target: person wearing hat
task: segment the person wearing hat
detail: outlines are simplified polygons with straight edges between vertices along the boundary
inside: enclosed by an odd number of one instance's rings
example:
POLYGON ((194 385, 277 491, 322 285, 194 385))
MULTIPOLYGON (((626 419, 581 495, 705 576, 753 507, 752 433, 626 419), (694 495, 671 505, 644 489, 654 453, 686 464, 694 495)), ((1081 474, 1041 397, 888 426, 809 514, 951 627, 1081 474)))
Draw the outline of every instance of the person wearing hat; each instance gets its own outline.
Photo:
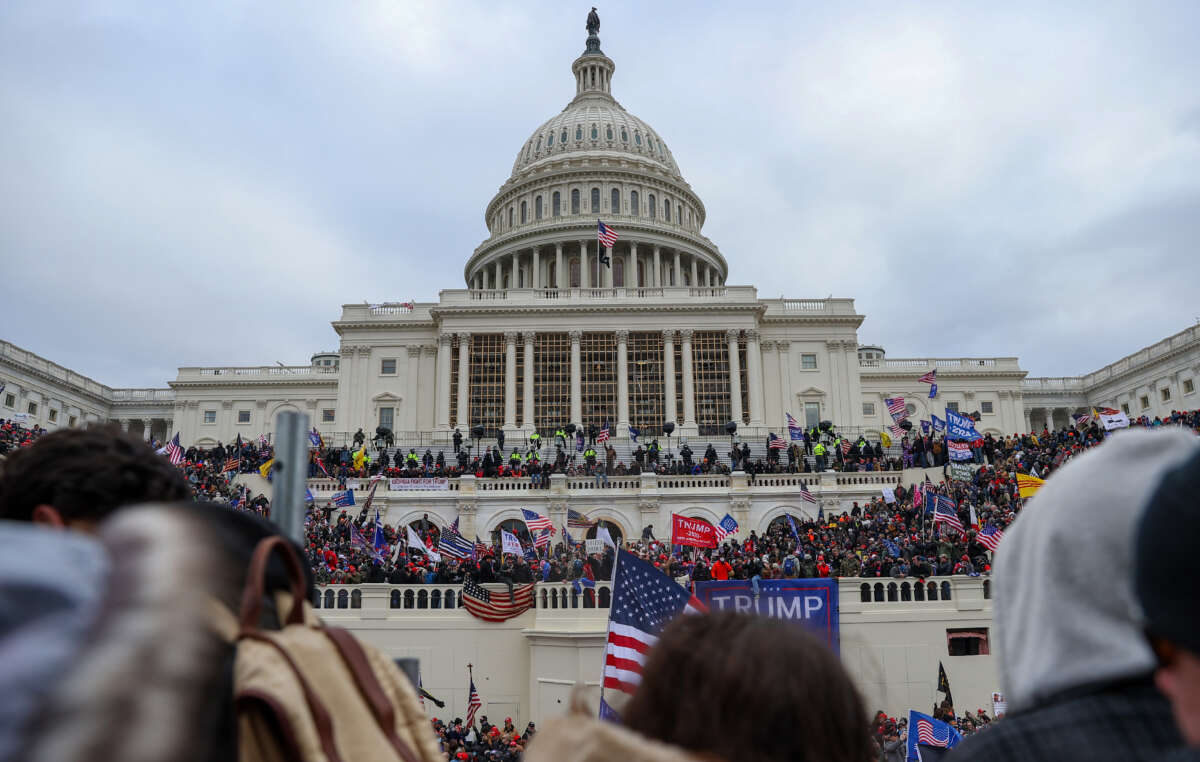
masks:
POLYGON ((1143 609, 1146 636, 1156 658, 1155 685, 1170 701, 1177 726, 1189 746, 1200 747, 1200 585, 1194 575, 1186 572, 1195 557, 1196 544, 1200 536, 1200 458, 1198 453, 1166 475, 1142 517, 1137 536, 1135 577, 1138 599, 1143 609))
POLYGON ((1193 434, 1178 430, 1124 431, 1079 456, 1054 473, 1024 507, 998 545, 993 563, 994 639, 1001 688, 1009 703, 1005 719, 966 739, 952 752, 955 762, 1103 760, 1155 760, 1182 746, 1182 738, 1171 719, 1170 705, 1155 685, 1155 653, 1145 639, 1134 581, 1135 547, 1140 521, 1155 501, 1156 490, 1170 471, 1200 452, 1200 441, 1193 434))

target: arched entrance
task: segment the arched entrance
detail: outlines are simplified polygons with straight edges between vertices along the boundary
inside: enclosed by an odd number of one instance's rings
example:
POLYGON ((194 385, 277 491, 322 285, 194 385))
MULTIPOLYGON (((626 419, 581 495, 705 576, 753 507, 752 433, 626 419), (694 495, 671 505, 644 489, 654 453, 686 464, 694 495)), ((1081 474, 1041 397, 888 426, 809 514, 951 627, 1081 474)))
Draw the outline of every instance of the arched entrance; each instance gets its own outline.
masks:
POLYGON ((588 529, 585 537, 589 539, 595 539, 597 536, 598 528, 603 527, 607 529, 613 540, 620 548, 623 544, 624 539, 622 529, 614 522, 604 519, 599 519, 595 526, 588 529))

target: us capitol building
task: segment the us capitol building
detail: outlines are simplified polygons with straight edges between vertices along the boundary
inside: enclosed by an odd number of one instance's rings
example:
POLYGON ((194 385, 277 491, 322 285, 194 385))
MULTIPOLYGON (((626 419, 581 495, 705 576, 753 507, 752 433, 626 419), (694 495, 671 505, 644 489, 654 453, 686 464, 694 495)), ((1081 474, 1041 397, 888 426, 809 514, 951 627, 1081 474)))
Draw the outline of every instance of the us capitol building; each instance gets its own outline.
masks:
MULTIPOLYGON (((186 447, 273 434, 276 415, 285 410, 305 411, 330 444, 348 443, 355 429, 390 428, 399 447, 450 451, 451 434, 483 427, 485 446, 504 430, 507 451, 537 430, 552 456, 553 431, 569 422, 587 428, 609 425, 623 460, 631 448, 630 429, 668 445, 664 423, 674 422, 673 445, 686 438, 698 454, 710 442, 727 452, 729 423, 760 457, 769 431, 787 437, 787 413, 808 427, 829 419, 842 431, 875 440, 891 421, 884 398, 903 396, 914 421, 951 407, 978 415, 978 430, 999 435, 1066 424, 1071 413, 1100 404, 1124 409, 1133 417, 1199 407, 1194 387, 1200 372, 1200 328, 1193 327, 1082 377, 1029 379, 1016 358, 892 358, 857 337, 863 319, 850 298, 760 298, 754 286, 730 284, 728 259, 702 232, 707 211, 658 132, 626 110, 611 94, 616 66, 593 33, 570 68, 575 94, 563 110, 543 123, 518 147, 511 174, 483 210, 489 236, 465 259, 463 288, 443 290, 435 302, 347 304, 332 325, 340 344, 302 366, 182 367, 166 389, 114 389, 7 342, 0 342, 0 416, 52 429, 111 420, 144 437, 164 441, 178 431, 186 447), (597 248, 600 219, 620 235, 611 248, 597 248), (936 368, 939 392, 933 401, 918 377, 936 368)), ((488 676, 484 696, 492 716, 539 718, 560 711, 575 680, 596 684, 607 611, 568 609, 566 591, 542 590, 534 610, 503 625, 483 625, 459 611, 436 606, 427 592, 377 586, 325 591, 322 614, 365 635, 395 654, 421 657, 426 688, 450 698, 446 716, 465 714, 465 662, 488 676)), ((463 535, 484 535, 531 507, 562 526, 568 506, 606 523, 614 536, 636 536, 651 523, 665 535, 672 512, 717 521, 729 511, 747 534, 788 513, 813 517, 820 505, 835 512, 924 472, 802 474, 819 503, 803 503, 797 475, 628 476, 598 490, 591 479, 554 474, 547 489, 534 490, 527 479, 457 479, 429 491, 381 489, 376 502, 388 523, 410 523, 427 514, 443 525, 461 518, 463 535)), ((895 712, 931 704, 936 664, 947 656, 945 627, 986 629, 992 617, 987 580, 954 578, 938 594, 841 580, 842 659, 875 707, 895 712)), ((947 660, 955 690, 969 706, 985 706, 997 681, 990 656, 947 660)), ((318 501, 335 488, 329 480, 310 481, 318 501)))

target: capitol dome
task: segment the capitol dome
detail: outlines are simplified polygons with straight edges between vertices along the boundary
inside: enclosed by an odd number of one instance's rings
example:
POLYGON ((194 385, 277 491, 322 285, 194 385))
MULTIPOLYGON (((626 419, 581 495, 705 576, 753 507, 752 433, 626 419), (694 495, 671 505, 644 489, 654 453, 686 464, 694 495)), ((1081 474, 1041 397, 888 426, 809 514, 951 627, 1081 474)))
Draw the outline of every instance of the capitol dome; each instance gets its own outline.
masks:
POLYGON ((728 267, 716 246, 700 233, 706 215, 702 201, 683 178, 670 149, 657 131, 625 109, 611 94, 615 62, 601 51, 598 35, 590 32, 584 52, 571 65, 576 94, 561 112, 542 123, 519 148, 511 174, 484 210, 489 236, 468 259, 464 274, 470 290, 592 288, 651 288, 724 285, 728 267), (616 232, 618 239, 599 250, 597 230, 602 224, 616 232))

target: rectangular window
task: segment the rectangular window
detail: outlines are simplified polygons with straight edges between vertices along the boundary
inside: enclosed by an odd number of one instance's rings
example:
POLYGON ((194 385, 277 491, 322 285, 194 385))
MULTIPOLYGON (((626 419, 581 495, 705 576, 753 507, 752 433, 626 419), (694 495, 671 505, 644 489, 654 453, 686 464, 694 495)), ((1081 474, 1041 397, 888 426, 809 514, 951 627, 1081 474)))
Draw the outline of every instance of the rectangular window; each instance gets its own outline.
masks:
POLYGON ((215 424, 216 420, 216 410, 207 410, 203 412, 203 424, 215 424))
POLYGON ((982 401, 981 404, 981 412, 984 414, 991 414, 994 412, 993 401, 982 401))
POLYGON ((1150 406, 1149 398, 1146 396, 1142 396, 1140 399, 1141 408, 1144 410, 1148 409, 1150 406))
POLYGON ((58 411, 50 408, 48 415, 50 423, 56 422, 58 417, 58 411))
POLYGON ((38 409, 37 403, 33 402, 29 402, 27 406, 27 412, 30 414, 36 414, 38 409))
POLYGON ((817 369, 817 358, 816 354, 810 353, 801 354, 801 369, 808 370, 817 369))
POLYGON ((240 424, 249 424, 251 419, 251 411, 247 410, 239 410, 237 416, 237 422, 240 424))
POLYGON ((953 656, 967 656, 990 655, 989 636, 988 628, 951 628, 946 630, 947 636, 948 655, 953 656))
POLYGON ((658 332, 630 333, 628 348, 628 385, 630 400, 630 425, 646 436, 660 433, 664 410, 664 362, 662 333, 658 332))
POLYGON ((538 332, 535 337, 534 348, 534 422, 537 429, 548 441, 556 429, 570 423, 570 345, 568 333, 544 333, 538 332))
POLYGON ((381 359, 380 374, 383 375, 396 375, 397 363, 396 359, 381 359))
POLYGON ((491 437, 503 426, 504 406, 504 383, 505 343, 502 333, 488 334, 474 334, 471 338, 468 385, 469 413, 467 417, 472 427, 481 425, 486 429, 485 437, 491 437))
POLYGON ((72 427, 76 426, 77 422, 77 417, 73 416, 68 417, 68 427, 72 427))
POLYGON ((381 407, 379 410, 379 426, 382 427, 392 429, 394 422, 394 408, 390 407, 381 407))
POLYGON ((1169 388, 1165 387, 1160 390, 1161 401, 1166 402, 1171 400, 1171 393, 1169 388))
POLYGON ((873 417, 875 414, 875 406, 873 402, 864 402, 862 405, 863 417, 873 417))
POLYGON ((5 397, 5 406, 9 408, 13 408, 15 404, 15 394, 7 394, 5 397))
POLYGON ((458 385, 459 367, 459 340, 456 335, 453 340, 451 351, 451 368, 450 379, 451 387, 449 396, 450 414, 451 424, 455 426, 461 426, 464 421, 464 415, 458 409, 458 385))
POLYGON ((955 412, 959 412, 959 402, 946 402, 946 408, 955 412))
POLYGON ((586 433, 593 427, 598 431, 605 423, 616 424, 616 342, 614 333, 584 333, 581 338, 581 392, 583 424, 586 433))
MULTIPOLYGON (((700 436, 724 436, 724 427, 731 419, 728 343, 726 335, 723 331, 695 331, 692 345, 696 418, 700 436)), ((676 370, 682 372, 681 363, 677 363, 676 370)), ((677 384, 677 394, 681 394, 681 384, 677 384)), ((677 411, 682 412, 682 405, 677 405, 677 411)), ((675 345, 681 347, 682 341, 675 345)))
POLYGON ((322 409, 322 423, 335 423, 335 409, 322 409))
POLYGON ((820 424, 820 403, 816 402, 804 402, 805 427, 809 429, 820 424))
POLYGON ((1190 394, 1194 392, 1194 381, 1191 379, 1185 379, 1182 384, 1183 388, 1183 392, 1185 395, 1190 394))

